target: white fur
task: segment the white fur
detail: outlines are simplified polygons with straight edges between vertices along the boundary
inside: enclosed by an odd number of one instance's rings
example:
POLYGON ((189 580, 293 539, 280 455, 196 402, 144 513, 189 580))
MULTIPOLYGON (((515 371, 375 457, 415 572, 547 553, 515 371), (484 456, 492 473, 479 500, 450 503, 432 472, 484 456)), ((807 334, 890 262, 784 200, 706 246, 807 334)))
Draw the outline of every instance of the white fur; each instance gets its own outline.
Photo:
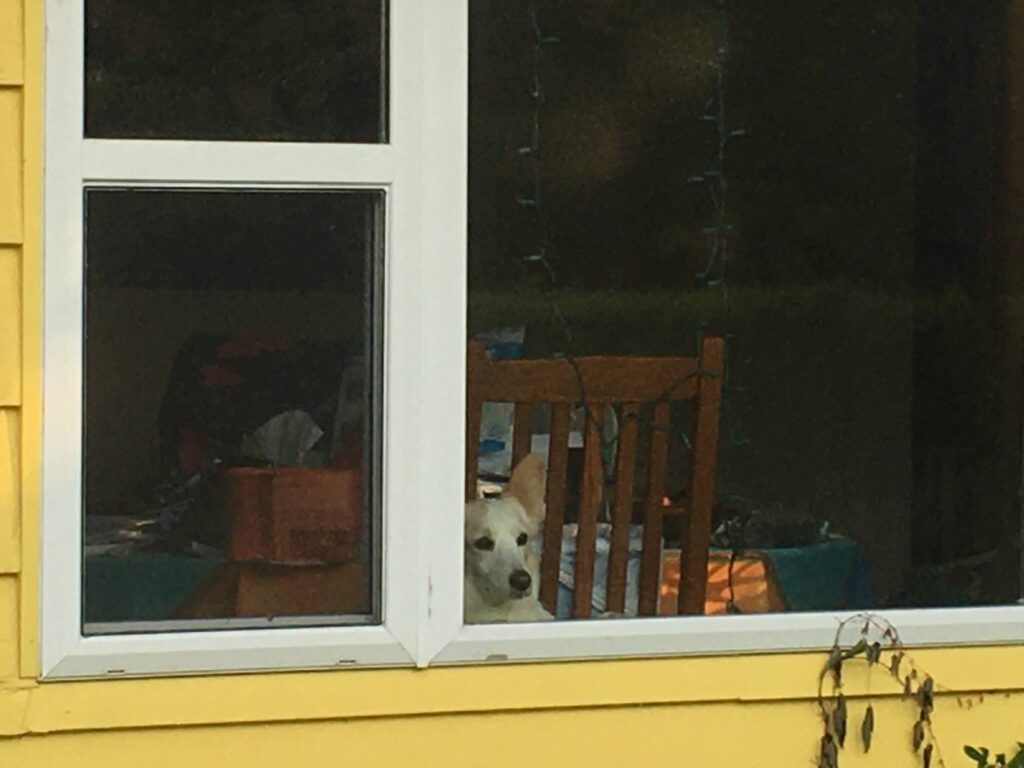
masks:
POLYGON ((543 518, 544 470, 542 459, 535 455, 529 455, 515 468, 507 490, 501 498, 470 501, 466 504, 464 543, 465 558, 464 585, 464 618, 467 623, 551 620, 552 616, 537 599, 539 584, 539 562, 533 545, 543 518), (530 585, 526 591, 517 590, 513 583, 516 573, 521 582, 523 570, 530 576, 530 585), (493 542, 493 547, 479 546, 486 542, 493 542))

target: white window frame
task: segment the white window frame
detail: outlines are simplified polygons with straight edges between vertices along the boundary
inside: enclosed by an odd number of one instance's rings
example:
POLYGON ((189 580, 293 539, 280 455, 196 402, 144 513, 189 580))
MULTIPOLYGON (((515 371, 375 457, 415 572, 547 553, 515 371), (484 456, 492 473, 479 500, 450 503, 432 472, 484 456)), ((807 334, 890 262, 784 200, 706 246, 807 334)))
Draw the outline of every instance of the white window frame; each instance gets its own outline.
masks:
MULTIPOLYGON (((837 624, 848 612, 631 619, 464 626, 462 619, 463 559, 463 474, 465 406, 468 0, 391 0, 389 15, 390 143, 381 145, 95 140, 82 139, 83 23, 81 2, 47 0, 46 78, 43 488, 41 646, 43 676, 53 678, 244 670, 542 660, 818 649, 831 646, 837 624), (383 483, 383 625, 84 636, 80 628, 82 351, 82 187, 104 185, 378 189, 386 191, 383 483)), ((911 645, 1024 643, 1024 606, 880 611, 911 645)))
MULTIPOLYGON (((84 139, 84 1, 47 0, 45 55, 43 427, 41 577, 41 672, 47 678, 172 674, 185 672, 414 664, 424 659, 430 586, 426 561, 424 491, 435 490, 443 500, 462 485, 456 472, 439 484, 450 466, 434 457, 461 455, 462 435, 443 419, 463 397, 463 386, 447 391, 451 371, 461 366, 465 269, 450 273, 439 267, 464 247, 465 203, 457 191, 465 177, 465 46, 438 49, 430 43, 464 35, 467 9, 456 3, 390 0, 388 18, 389 141, 385 144, 337 144, 84 139), (142 187, 381 190, 385 193, 384 272, 382 560, 381 624, 377 626, 321 626, 84 636, 81 627, 82 504, 83 190, 87 186, 142 187), (455 337, 434 333, 434 328, 455 332, 455 337)), ((456 526, 460 508, 453 508, 449 528, 456 526)))

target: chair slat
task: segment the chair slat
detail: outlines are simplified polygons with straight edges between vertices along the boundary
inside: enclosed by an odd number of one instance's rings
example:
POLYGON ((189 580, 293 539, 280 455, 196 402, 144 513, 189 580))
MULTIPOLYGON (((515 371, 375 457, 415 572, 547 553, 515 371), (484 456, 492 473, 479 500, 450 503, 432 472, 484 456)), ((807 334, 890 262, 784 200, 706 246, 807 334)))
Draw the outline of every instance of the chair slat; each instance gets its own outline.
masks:
POLYGON ((624 613, 628 565, 629 536, 634 496, 638 423, 637 419, 638 405, 626 404, 622 409, 616 455, 615 500, 612 516, 612 526, 607 589, 607 610, 616 613, 624 613))
POLYGON ((588 403, 588 415, 584 432, 584 457, 579 510, 573 600, 573 618, 588 618, 591 614, 594 565, 595 557, 598 510, 602 500, 603 473, 601 451, 601 426, 603 419, 603 406, 595 403, 588 403))
POLYGON ((567 404, 552 405, 546 488, 546 506, 541 567, 541 581, 539 595, 541 602, 548 611, 554 614, 556 609, 566 493, 571 406, 567 404))
POLYGON ((517 466, 522 459, 530 453, 533 422, 533 407, 530 403, 516 402, 514 410, 513 436, 512 467, 517 466))
MULTIPOLYGON (((466 500, 476 499, 479 456, 480 432, 481 427, 483 402, 478 387, 473 380, 476 377, 468 376, 467 395, 464 492, 466 500)), ((472 359, 474 350, 471 345, 470 352, 469 370, 472 371, 479 366, 478 362, 472 359)))
POLYGON ((679 596, 679 614, 703 614, 706 598, 708 551, 715 497, 715 480, 717 461, 722 374, 724 367, 724 342, 721 338, 713 337, 705 340, 702 346, 701 361, 703 369, 711 375, 700 376, 698 392, 689 512, 686 518, 686 529, 683 539, 685 549, 681 554, 681 572, 679 596))
MULTIPOLYGON (((552 405, 540 598, 546 609, 556 612, 564 512, 567 494, 568 443, 571 407, 585 397, 592 417, 602 420, 604 405, 634 404, 643 413, 654 404, 646 496, 643 501, 644 530, 640 582, 640 615, 655 615, 659 600, 663 520, 666 514, 682 515, 682 574, 679 607, 681 613, 703 613, 707 574, 707 555, 714 495, 724 341, 708 336, 702 343, 700 358, 595 357, 554 360, 491 361, 482 345, 471 341, 468 359, 465 490, 467 499, 476 497, 482 407, 485 402, 516 402, 512 458, 515 465, 529 453, 532 410, 540 402, 552 405), (692 477, 686 506, 663 507, 667 470, 671 401, 694 400, 697 417, 693 438, 692 477), (700 375, 707 370, 718 375, 700 375)), ((585 430, 584 466, 577 543, 573 616, 584 617, 591 615, 597 517, 603 494, 600 424, 589 419, 585 430)), ((636 483, 635 466, 638 436, 637 419, 624 418, 620 435, 608 586, 608 609, 617 612, 624 607, 628 566, 629 526, 636 483)))
POLYGON ((638 615, 656 615, 659 596, 661 569, 661 545, 663 521, 662 505, 666 484, 668 449, 668 433, 670 426, 670 404, 663 402, 654 406, 651 433, 647 495, 644 501, 644 519, 638 615))

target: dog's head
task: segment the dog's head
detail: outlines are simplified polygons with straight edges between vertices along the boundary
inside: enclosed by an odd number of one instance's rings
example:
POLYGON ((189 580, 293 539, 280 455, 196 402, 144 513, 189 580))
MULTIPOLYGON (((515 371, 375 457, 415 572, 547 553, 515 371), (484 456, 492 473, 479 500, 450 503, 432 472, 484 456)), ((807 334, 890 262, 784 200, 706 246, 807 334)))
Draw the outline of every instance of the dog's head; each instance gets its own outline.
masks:
POLYGON ((521 599, 534 595, 538 578, 536 557, 532 554, 530 544, 538 532, 544 513, 544 466, 540 456, 530 454, 514 470, 507 490, 500 498, 470 501, 466 506, 464 543, 466 573, 484 600, 493 605, 499 605, 513 599, 521 599))

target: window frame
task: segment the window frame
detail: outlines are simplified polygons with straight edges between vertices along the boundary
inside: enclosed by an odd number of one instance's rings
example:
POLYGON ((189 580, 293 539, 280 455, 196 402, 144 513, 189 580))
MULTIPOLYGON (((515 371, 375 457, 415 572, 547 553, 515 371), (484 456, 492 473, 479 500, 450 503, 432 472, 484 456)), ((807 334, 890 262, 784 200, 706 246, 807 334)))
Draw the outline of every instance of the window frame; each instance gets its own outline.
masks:
MULTIPOLYGON (((465 277, 441 269, 446 250, 460 246, 465 227, 464 202, 443 193, 465 176, 465 162, 451 162, 465 145, 465 121, 455 107, 465 101, 465 54, 459 47, 436 56, 430 44, 466 27, 466 9, 453 2, 429 13, 419 0, 390 0, 388 14, 388 143, 344 144, 84 138, 84 3, 47 0, 44 58, 43 398, 41 492, 40 670, 45 679, 281 669, 422 664, 427 632, 429 580, 416 577, 427 569, 419 490, 446 468, 432 467, 431 456, 461 452, 461 440, 441 418, 462 395, 461 389, 439 397, 438 411, 422 409, 422 392, 441 390, 447 368, 423 365, 424 349, 435 349, 433 361, 458 366, 461 344, 438 344, 430 328, 457 326, 464 335, 465 320, 453 306, 465 301, 430 301, 433 296, 457 297, 465 277), (84 188, 115 187, 380 190, 384 195, 382 431, 382 584, 380 625, 237 629, 83 636, 81 621, 82 589, 81 567, 84 188), (438 439, 451 443, 438 451, 438 439)), ((456 473, 450 487, 461 485, 456 473)))
MULTIPOLYGON (((516 624, 464 625, 462 614, 463 566, 463 474, 467 336, 468 0, 390 0, 388 45, 388 144, 326 144, 98 139, 83 138, 83 3, 47 0, 45 120, 41 669, 45 679, 359 666, 415 665, 811 650, 830 647, 838 624, 850 611, 735 616, 681 617, 516 624), (81 567, 82 188, 106 184, 117 186, 378 189, 385 192, 382 547, 382 625, 339 626, 92 636, 81 636, 81 567)), ((975 608, 876 611, 896 626, 907 645, 1024 644, 1024 604, 975 608)))

